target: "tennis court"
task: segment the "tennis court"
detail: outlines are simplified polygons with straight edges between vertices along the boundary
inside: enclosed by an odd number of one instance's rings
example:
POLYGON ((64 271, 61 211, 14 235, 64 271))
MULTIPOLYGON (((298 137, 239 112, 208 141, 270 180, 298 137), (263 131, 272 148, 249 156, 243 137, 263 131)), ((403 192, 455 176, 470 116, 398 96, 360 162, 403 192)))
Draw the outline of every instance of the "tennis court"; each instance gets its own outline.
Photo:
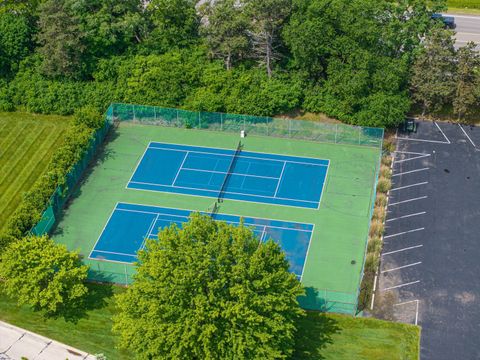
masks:
MULTIPOLYGON (((89 257, 90 259, 111 261, 125 263, 134 263, 137 259, 137 251, 144 248, 146 239, 158 239, 158 231, 175 223, 180 228, 187 222, 192 211, 186 210, 126 203, 117 203, 107 223, 89 257)), ((252 228, 259 240, 264 242, 270 239, 277 241, 285 252, 290 265, 290 269, 297 277, 301 278, 312 234, 314 230, 314 225, 294 222, 244 217, 244 224, 252 228)), ((210 215, 216 220, 235 225, 240 224, 240 217, 235 215, 219 214, 210 215)))
POLYGON ((150 142, 127 185, 129 189, 166 192, 225 199, 317 209, 319 207, 330 160, 243 151, 240 143, 236 150, 174 144, 168 143, 150 142))

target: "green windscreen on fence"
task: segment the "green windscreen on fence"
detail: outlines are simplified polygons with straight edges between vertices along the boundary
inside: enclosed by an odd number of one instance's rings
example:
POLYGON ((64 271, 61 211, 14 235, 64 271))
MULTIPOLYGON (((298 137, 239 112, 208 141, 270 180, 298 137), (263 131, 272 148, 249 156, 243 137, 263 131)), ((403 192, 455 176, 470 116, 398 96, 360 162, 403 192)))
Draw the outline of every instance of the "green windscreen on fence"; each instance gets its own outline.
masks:
POLYGON ((114 121, 127 121, 137 123, 163 126, 233 132, 239 132, 243 130, 248 134, 265 136, 282 137, 332 143, 358 145, 381 148, 384 132, 382 128, 361 127, 342 124, 329 124, 306 120, 300 120, 220 113, 187 111, 179 109, 127 104, 112 104, 107 112, 107 116, 114 121))
POLYGON ((108 131, 110 123, 106 120, 104 126, 96 131, 90 142, 90 144, 80 160, 75 164, 67 175, 66 180, 64 185, 58 187, 52 195, 47 208, 43 213, 41 218, 37 224, 30 231, 32 235, 40 236, 50 232, 56 221, 56 218, 63 207, 68 198, 72 193, 75 186, 79 181, 84 171, 88 166, 95 154, 98 148, 103 142, 108 131))

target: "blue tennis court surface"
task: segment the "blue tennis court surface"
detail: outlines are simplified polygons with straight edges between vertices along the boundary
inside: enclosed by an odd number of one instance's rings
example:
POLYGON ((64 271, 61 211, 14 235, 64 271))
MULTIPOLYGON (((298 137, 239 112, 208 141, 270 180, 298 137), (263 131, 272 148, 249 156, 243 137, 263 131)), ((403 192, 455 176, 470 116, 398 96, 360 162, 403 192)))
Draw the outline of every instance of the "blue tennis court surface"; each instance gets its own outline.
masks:
MULTIPOLYGON (((134 263, 137 259, 137 251, 144 248, 146 239, 158 239, 158 231, 175 222, 180 228, 187 221, 192 211, 176 209, 125 203, 118 203, 112 213, 89 258, 97 260, 102 260, 126 263, 134 263)), ((285 252, 290 265, 290 270, 300 278, 302 274, 314 225, 292 222, 244 217, 244 225, 254 227, 254 232, 261 241, 265 241, 271 238, 278 243, 285 252)), ((240 216, 221 214, 212 215, 215 220, 222 221, 232 224, 240 224, 240 216)))
POLYGON ((329 164, 329 160, 243 151, 238 153, 234 150, 151 142, 147 148, 126 188, 184 194, 208 197, 219 197, 221 192, 222 198, 245 201, 301 207, 317 209, 319 206, 329 164))

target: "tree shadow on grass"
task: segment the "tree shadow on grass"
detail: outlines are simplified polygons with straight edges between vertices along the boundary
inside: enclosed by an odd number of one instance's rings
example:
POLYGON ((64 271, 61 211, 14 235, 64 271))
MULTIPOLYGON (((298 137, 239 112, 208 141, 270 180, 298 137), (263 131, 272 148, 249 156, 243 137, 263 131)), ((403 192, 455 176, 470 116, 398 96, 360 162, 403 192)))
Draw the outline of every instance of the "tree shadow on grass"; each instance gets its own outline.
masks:
MULTIPOLYGON (((295 350, 292 358, 296 360, 315 360, 326 359, 322 354, 323 349, 333 342, 332 335, 339 333, 341 329, 338 325, 336 320, 322 312, 318 311, 307 311, 305 316, 297 321, 297 330, 295 350)), ((323 299, 319 298, 318 291, 314 288, 308 286, 305 290, 305 295, 299 298, 302 307, 308 309, 319 309, 326 310, 326 305, 323 299)))
POLYGON ((326 359, 322 354, 322 351, 325 347, 333 342, 332 335, 340 332, 340 329, 337 324, 337 321, 329 317, 324 313, 309 311, 308 310, 306 316, 297 322, 297 330, 295 350, 293 357, 296 360, 313 360, 326 359))
POLYGON ((84 298, 80 301, 72 303, 67 302, 54 313, 49 313, 45 314, 45 317, 55 319, 62 318, 67 322, 71 322, 75 324, 82 319, 87 319, 89 316, 88 312, 91 311, 101 309, 108 306, 109 300, 113 297, 114 293, 112 284, 85 283, 85 285, 89 291, 84 298))

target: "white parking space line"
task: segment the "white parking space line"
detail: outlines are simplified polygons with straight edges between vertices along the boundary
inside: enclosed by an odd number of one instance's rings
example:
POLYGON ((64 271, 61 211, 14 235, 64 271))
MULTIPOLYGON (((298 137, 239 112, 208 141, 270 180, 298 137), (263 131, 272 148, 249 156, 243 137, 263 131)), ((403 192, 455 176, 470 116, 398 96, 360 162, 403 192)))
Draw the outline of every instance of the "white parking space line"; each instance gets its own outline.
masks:
POLYGON ((419 197, 411 199, 401 201, 393 203, 393 202, 388 204, 388 206, 390 206, 406 203, 419 200, 428 198, 428 196, 422 196, 420 197, 419 197))
POLYGON ((428 167, 426 168, 417 169, 401 173, 393 174, 392 177, 401 176, 407 174, 423 171, 428 170, 430 169, 428 167))
POLYGON ((412 217, 426 214, 426 211, 422 211, 417 213, 405 215, 398 217, 390 219, 387 219, 386 222, 396 221, 397 220, 412 217))
POLYGON ((395 163, 401 163, 414 160, 420 159, 431 156, 431 154, 424 154, 426 155, 417 156, 410 158, 403 159, 399 160, 396 160, 395 163))
POLYGON ((470 137, 466 132, 463 127, 459 124, 458 125, 462 131, 468 139, 473 146, 475 149, 476 147, 476 145, 475 144, 470 137))
POLYGON ((384 239, 389 238, 390 238, 406 234, 415 232, 422 231, 426 228, 422 227, 420 228, 414 229, 398 233, 390 235, 388 235, 384 236, 384 239))
POLYGON ((436 126, 440 131, 448 143, 448 144, 452 143, 450 141, 445 134, 438 124, 439 123, 435 122, 434 123, 436 126))
POLYGON ((416 300, 408 301, 400 303, 394 304, 394 306, 398 306, 405 305, 413 303, 416 303, 415 321, 415 325, 418 325, 418 319, 419 305, 419 301, 417 298, 416 300))
POLYGON ((416 280, 418 281, 414 281, 397 285, 395 286, 385 288, 381 291, 386 291, 390 290, 407 286, 415 284, 420 282, 420 280, 416 280))
POLYGON ((392 191, 396 191, 412 187, 424 185, 428 184, 428 182, 419 182, 421 183, 417 183, 409 185, 404 186, 391 189, 389 190, 392 191))
POLYGON ((396 250, 388 252, 383 253, 382 256, 384 256, 401 252, 409 250, 418 248, 423 247, 422 243, 421 245, 418 245, 409 247, 396 250))
POLYGON ((393 152, 398 153, 405 154, 418 155, 430 155, 430 154, 415 152, 401 151, 397 150, 393 152))
POLYGON ((398 270, 403 269, 409 267, 415 266, 420 264, 422 263, 421 261, 419 262, 413 263, 398 267, 381 271, 381 273, 384 273, 398 270))

